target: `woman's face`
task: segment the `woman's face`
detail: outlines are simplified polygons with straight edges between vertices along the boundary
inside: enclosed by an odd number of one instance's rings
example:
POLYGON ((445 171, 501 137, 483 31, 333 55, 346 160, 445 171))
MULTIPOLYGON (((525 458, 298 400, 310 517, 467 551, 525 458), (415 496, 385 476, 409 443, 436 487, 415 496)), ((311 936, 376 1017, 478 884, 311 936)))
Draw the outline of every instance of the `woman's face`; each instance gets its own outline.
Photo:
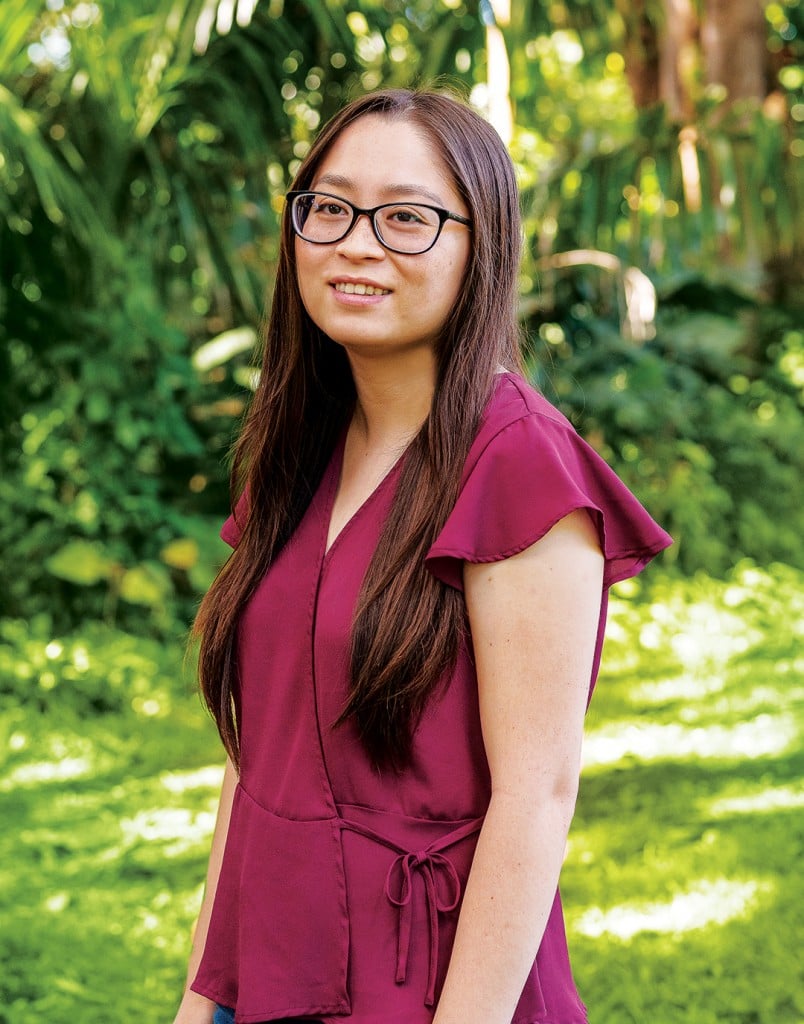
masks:
MULTIPOLYGON (((361 216, 345 239, 329 244, 313 244, 296 237, 295 251, 300 292, 307 313, 324 333, 355 355, 381 355, 422 346, 431 351, 461 289, 470 252, 469 227, 447 219, 433 248, 420 255, 398 254, 381 246, 367 217, 361 216)), ((332 145, 308 188, 332 194, 364 209, 391 202, 425 203, 468 218, 468 210, 459 196, 448 168, 423 132, 410 122, 369 114, 345 129, 332 145)))

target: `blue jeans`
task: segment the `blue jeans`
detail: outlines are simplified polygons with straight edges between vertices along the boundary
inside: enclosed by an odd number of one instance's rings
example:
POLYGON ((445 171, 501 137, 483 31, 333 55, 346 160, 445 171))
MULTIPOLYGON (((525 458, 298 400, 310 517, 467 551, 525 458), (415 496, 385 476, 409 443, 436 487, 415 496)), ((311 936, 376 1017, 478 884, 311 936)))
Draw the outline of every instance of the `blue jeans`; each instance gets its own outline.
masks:
MULTIPOLYGON (((213 1024, 234 1024, 234 1012, 232 1009, 218 1005, 216 1008, 213 1020, 213 1024)), ((321 1023, 307 1019, 295 1018, 293 1019, 286 1019, 282 1021, 275 1021, 271 1024, 303 1024, 304 1020, 308 1024, 319 1024, 321 1023)))

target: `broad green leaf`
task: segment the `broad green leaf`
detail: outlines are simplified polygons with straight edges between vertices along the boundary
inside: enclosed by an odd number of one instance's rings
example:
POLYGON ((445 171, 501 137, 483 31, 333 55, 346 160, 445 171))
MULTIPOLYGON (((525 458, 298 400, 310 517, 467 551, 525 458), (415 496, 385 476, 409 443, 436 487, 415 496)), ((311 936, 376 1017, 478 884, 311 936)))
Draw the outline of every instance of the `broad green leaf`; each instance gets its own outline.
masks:
POLYGON ((224 332, 198 348, 193 356, 192 362, 196 369, 203 372, 228 361, 236 355, 251 350, 256 343, 257 337, 255 329, 248 327, 234 329, 224 332))
POLYGON ((199 561, 199 545, 193 538, 178 538, 165 546, 160 553, 160 557, 165 564, 173 568, 188 571, 199 561))
POLYGON ((109 579, 115 567, 115 562, 105 551, 100 544, 81 540, 75 540, 67 543, 54 554, 46 560, 45 567, 53 575, 69 582, 83 586, 90 586, 109 579))
POLYGON ((170 578, 165 568, 157 563, 145 563, 125 571, 120 582, 120 595, 122 599, 131 603, 143 605, 150 607, 158 607, 166 601, 172 589, 170 578))

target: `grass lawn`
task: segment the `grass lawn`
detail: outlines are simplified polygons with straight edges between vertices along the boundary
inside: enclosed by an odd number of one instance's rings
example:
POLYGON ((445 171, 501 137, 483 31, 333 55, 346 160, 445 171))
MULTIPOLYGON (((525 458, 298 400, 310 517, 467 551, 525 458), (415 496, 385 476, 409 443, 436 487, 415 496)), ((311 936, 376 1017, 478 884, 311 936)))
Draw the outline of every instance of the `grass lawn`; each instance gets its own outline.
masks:
MULTIPOLYGON (((797 1024, 804 1021, 802 900, 804 667, 804 577, 781 565, 766 571, 741 565, 727 581, 669 579, 653 571, 650 585, 622 584, 613 599, 604 668, 589 716, 583 784, 562 881, 575 972, 593 1024, 797 1024)), ((6 695, 0 726, 0 958, 0 1024, 169 1024, 180 992, 191 924, 198 906, 222 763, 216 737, 191 689, 179 644, 163 646, 97 628, 82 637, 57 640, 0 632, 0 693, 6 695), (118 700, 101 700, 106 685, 118 700)))

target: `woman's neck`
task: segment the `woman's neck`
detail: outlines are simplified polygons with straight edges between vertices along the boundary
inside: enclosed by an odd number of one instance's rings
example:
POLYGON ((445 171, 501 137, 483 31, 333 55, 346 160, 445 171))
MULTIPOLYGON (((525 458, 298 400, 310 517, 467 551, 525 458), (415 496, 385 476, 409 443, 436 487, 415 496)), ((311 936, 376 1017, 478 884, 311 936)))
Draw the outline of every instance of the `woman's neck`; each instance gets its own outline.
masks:
POLYGON ((429 414, 435 387, 435 358, 429 349, 400 354, 393 359, 350 359, 357 397, 351 431, 353 437, 365 451, 401 450, 409 443, 419 430, 429 414))

